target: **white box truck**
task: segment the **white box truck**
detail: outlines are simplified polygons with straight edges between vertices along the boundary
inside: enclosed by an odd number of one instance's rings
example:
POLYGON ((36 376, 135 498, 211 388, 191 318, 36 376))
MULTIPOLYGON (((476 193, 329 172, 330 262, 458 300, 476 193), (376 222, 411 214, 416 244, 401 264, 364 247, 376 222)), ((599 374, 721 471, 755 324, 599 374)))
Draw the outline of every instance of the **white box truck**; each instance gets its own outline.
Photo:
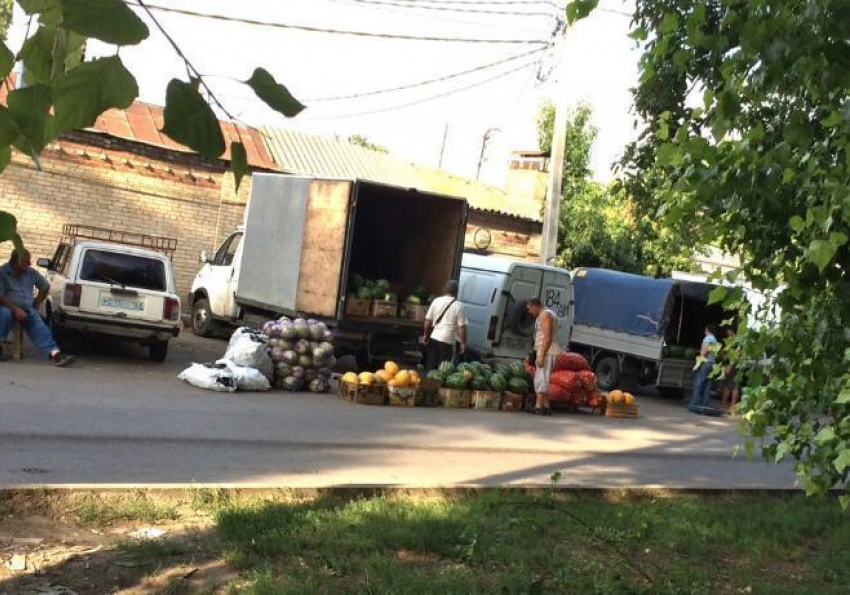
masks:
POLYGON ((243 225, 226 238, 212 257, 202 253, 203 266, 194 281, 187 302, 192 313, 192 328, 197 335, 211 335, 220 324, 255 324, 280 315, 298 315, 322 320, 334 327, 339 352, 355 354, 363 365, 390 357, 404 361, 415 361, 419 356, 418 342, 422 324, 413 320, 347 315, 346 308, 350 277, 356 274, 373 279, 384 279, 405 288, 423 287, 438 294, 448 279, 458 279, 465 234, 468 205, 464 199, 364 181, 255 173, 243 225))

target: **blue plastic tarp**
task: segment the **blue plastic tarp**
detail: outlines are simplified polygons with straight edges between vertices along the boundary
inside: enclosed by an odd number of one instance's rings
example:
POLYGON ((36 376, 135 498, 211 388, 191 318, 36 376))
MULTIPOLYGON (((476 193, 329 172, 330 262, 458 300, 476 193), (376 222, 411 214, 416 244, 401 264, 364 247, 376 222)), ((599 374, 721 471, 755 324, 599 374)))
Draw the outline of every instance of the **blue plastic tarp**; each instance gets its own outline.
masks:
POLYGON ((573 279, 575 300, 575 323, 633 335, 649 337, 662 336, 666 323, 664 319, 668 312, 668 301, 672 299, 673 279, 657 279, 602 269, 578 269, 573 279))

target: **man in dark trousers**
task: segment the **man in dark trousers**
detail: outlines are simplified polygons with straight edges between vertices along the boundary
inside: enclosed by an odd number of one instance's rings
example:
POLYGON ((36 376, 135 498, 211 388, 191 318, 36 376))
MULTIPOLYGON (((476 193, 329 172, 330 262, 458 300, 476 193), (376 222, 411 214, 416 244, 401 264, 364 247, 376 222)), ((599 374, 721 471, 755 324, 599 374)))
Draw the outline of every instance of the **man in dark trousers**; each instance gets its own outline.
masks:
POLYGON ((457 281, 451 280, 446 283, 443 296, 436 298, 431 304, 425 317, 423 339, 426 346, 425 369, 429 371, 436 369, 442 361, 453 361, 454 355, 455 340, 459 338, 458 354, 462 355, 466 351, 467 329, 467 322, 461 302, 457 300, 458 286, 457 281))

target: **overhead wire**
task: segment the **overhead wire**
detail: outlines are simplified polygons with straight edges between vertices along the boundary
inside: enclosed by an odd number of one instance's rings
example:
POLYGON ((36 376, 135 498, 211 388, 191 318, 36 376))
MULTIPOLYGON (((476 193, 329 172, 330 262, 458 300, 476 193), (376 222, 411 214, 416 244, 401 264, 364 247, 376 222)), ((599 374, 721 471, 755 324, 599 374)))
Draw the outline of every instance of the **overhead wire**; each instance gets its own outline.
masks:
POLYGON ((551 12, 526 11, 510 10, 502 10, 478 8, 462 8, 447 6, 433 6, 419 3, 413 4, 390 0, 353 0, 359 4, 372 5, 379 5, 401 7, 412 10, 427 10, 451 12, 494 15, 501 16, 536 17, 545 17, 549 18, 553 16, 551 12))
POLYGON ((391 13, 405 15, 405 16, 441 22, 454 23, 479 27, 539 34, 544 32, 537 29, 516 26, 512 23, 507 23, 481 20, 477 21, 462 19, 443 14, 423 13, 411 13, 409 10, 370 5, 364 5, 357 2, 357 0, 326 0, 340 5, 353 6, 381 11, 383 13, 391 13))
MULTIPOLYGON (((486 44, 533 45, 546 45, 550 41, 535 39, 510 39, 459 37, 447 37, 427 35, 421 36, 404 34, 382 33, 368 31, 348 30, 282 23, 210 13, 205 13, 184 9, 155 5, 146 3, 146 7, 156 11, 225 22, 237 23, 247 25, 294 30, 318 33, 346 35, 373 38, 393 39, 419 41, 448 42, 486 44)), ((140 6, 138 2, 131 0, 124 0, 130 6, 140 6)))
POLYGON ((504 78, 510 75, 537 64, 537 60, 534 60, 487 78, 444 92, 426 97, 398 104, 370 110, 325 116, 308 117, 300 118, 300 120, 327 120, 365 116, 397 110, 448 97, 491 82, 504 78))
POLYGON ((424 80, 412 83, 365 92, 356 93, 345 95, 332 96, 309 98, 305 98, 304 101, 310 103, 365 98, 376 95, 406 90, 450 80, 489 69, 515 61, 528 56, 544 52, 549 48, 547 47, 539 48, 492 62, 439 77, 424 80))

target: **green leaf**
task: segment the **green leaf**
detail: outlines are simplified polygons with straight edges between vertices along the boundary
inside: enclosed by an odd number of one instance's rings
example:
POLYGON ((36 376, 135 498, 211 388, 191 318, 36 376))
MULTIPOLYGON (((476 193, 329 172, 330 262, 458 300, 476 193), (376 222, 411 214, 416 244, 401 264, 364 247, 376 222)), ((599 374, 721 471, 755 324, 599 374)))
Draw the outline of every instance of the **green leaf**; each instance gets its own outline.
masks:
POLYGON ((11 161, 12 154, 10 146, 0 147, 0 174, 4 171, 11 161))
POLYGON ((230 169, 234 176, 235 180, 235 187, 237 191, 245 174, 248 172, 248 165, 247 154, 243 142, 232 142, 230 146, 231 158, 230 165, 230 169))
POLYGON ((57 133, 88 127, 94 124, 98 116, 110 108, 124 109, 130 106, 138 94, 138 87, 132 74, 126 69, 117 55, 84 63, 75 69, 59 77, 54 85, 53 102, 55 109, 55 125, 57 133))
POLYGON ((790 450, 790 445, 786 442, 781 442, 777 447, 775 454, 775 462, 778 463, 783 460, 790 450))
POLYGON ((294 117, 306 107, 296 100, 287 89, 286 87, 276 82, 272 75, 263 68, 256 68, 249 80, 245 82, 254 91, 256 95, 270 107, 287 117, 294 117))
POLYGON ((837 251, 837 247, 829 241, 821 240, 813 240, 810 244, 806 252, 806 257, 817 266, 821 273, 827 267, 837 251))
POLYGON ((637 41, 645 41, 648 37, 648 33, 645 29, 641 28, 637 28, 630 33, 629 37, 637 41))
POLYGON ((833 440, 837 437, 832 426, 827 426, 820 430, 814 439, 814 442, 818 444, 824 444, 833 440))
POLYGON ((15 56, 4 42, 0 41, 0 78, 5 78, 10 73, 15 61, 15 56))
MULTIPOLYGON (((836 404, 846 404, 850 403, 850 387, 846 387, 841 390, 837 399, 836 400, 836 404)), ((847 350, 850 351, 850 349, 847 350)))
POLYGON ((678 19, 675 14, 671 12, 667 12, 662 19, 659 26, 659 31, 663 34, 668 34, 674 32, 678 29, 679 23, 678 19))
POLYGON ((789 224, 793 231, 800 233, 805 227, 805 222, 802 217, 797 215, 793 215, 789 220, 789 224))
POLYGON ((598 4, 598 0, 575 0, 566 6, 566 15, 569 24, 573 24, 577 21, 586 18, 598 4))
POLYGON ((837 248, 839 248, 848 242, 848 236, 842 232, 831 232, 829 235, 829 242, 837 248))
POLYGON ((20 134, 15 146, 34 157, 38 155, 50 139, 48 132, 49 112, 52 102, 50 89, 43 85, 37 84, 12 91, 8 96, 8 104, 9 114, 20 134))
POLYGON ((657 131, 656 135, 660 140, 665 141, 669 140, 669 125, 667 121, 662 121, 659 125, 658 131, 657 131))
POLYGON ((709 294, 708 299, 708 305, 720 303, 724 301, 727 295, 727 291, 725 287, 719 286, 713 289, 709 294))
POLYGON ((56 30, 51 27, 41 26, 33 36, 26 40, 21 49, 19 55, 25 66, 25 83, 37 83, 50 84, 53 67, 53 50, 56 37, 56 30))
POLYGON ((59 0, 18 0, 18 3, 28 15, 40 15, 40 21, 42 24, 57 25, 61 22, 62 18, 61 8, 59 4, 59 0))
POLYGON ((837 110, 831 112, 828 116, 821 121, 821 124, 826 127, 834 127, 841 123, 842 118, 840 114, 837 110))
POLYGON ((843 473, 846 468, 850 465, 850 448, 844 448, 840 453, 833 463, 834 466, 838 473, 843 473))
POLYGON ((173 78, 166 88, 166 102, 162 132, 177 142, 186 146, 209 158, 219 158, 225 150, 225 144, 218 118, 196 88, 191 84, 173 78))
POLYGON ((841 508, 846 511, 850 506, 850 495, 841 495, 838 497, 841 508))
POLYGON ((5 106, 0 105, 0 147, 8 147, 17 139, 19 132, 12 119, 8 110, 5 106))
POLYGON ((14 243, 15 249, 23 251, 24 247, 21 239, 17 232, 17 223, 16 218, 11 214, 0 210, 0 242, 10 241, 14 243))
POLYGON ((657 158, 660 165, 665 166, 670 166, 677 165, 681 160, 681 156, 678 147, 671 143, 665 143, 659 147, 657 158))
POLYGON ((90 37, 109 43, 119 45, 134 45, 139 43, 149 36, 149 30, 146 24, 122 0, 59 0, 63 16, 62 25, 66 28, 86 37, 90 37))

